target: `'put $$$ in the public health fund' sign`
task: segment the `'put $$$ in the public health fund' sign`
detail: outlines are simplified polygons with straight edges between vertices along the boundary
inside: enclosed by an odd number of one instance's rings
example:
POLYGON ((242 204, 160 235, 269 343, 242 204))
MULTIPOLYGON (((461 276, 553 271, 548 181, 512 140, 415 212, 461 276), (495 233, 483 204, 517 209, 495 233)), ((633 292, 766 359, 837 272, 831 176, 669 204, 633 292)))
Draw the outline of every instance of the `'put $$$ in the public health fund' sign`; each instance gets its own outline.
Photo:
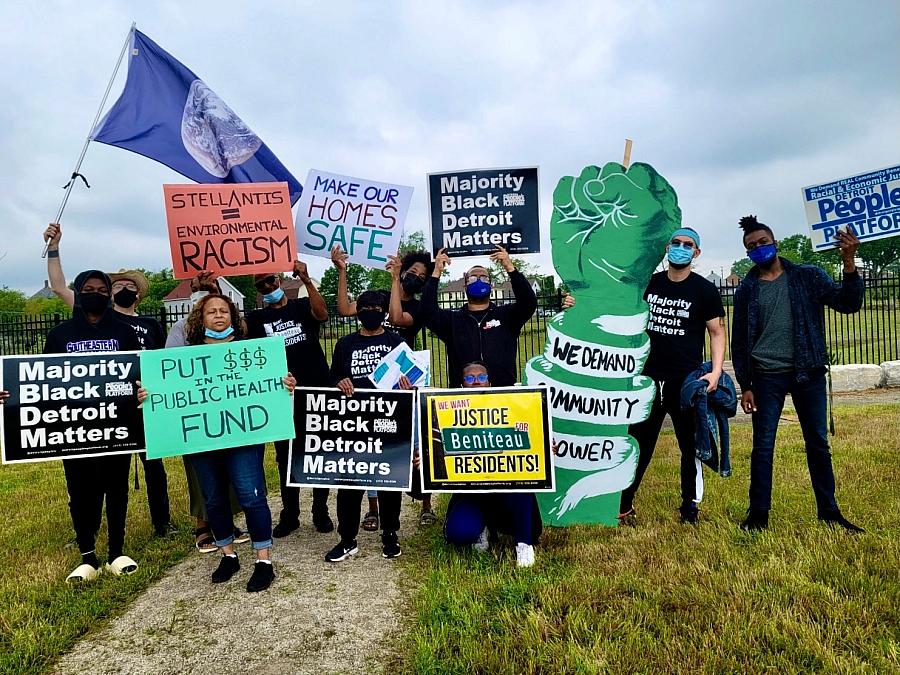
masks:
POLYGON ((141 352, 142 383, 149 395, 143 406, 147 457, 158 458, 294 438, 292 399, 282 380, 288 372, 283 338, 273 337, 141 352))

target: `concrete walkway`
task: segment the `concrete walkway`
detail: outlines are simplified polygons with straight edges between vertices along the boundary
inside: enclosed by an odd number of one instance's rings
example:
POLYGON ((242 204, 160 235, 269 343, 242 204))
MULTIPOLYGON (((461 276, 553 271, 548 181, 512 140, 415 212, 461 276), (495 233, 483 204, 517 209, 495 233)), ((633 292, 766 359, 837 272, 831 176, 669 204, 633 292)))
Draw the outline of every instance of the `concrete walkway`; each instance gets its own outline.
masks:
MULTIPOLYGON (((192 555, 134 601, 126 611, 103 630, 86 637, 58 663, 54 673, 102 673, 153 674, 242 672, 255 673, 352 673, 380 671, 389 641, 400 629, 399 612, 402 606, 399 561, 382 558, 379 534, 360 531, 358 555, 337 565, 324 562, 323 556, 337 541, 336 533, 318 534, 306 517, 299 530, 276 542, 274 553, 277 578, 268 591, 249 595, 244 587, 252 571, 253 556, 248 544, 237 546, 242 568, 229 583, 214 586, 208 578, 218 563, 218 554, 192 555)), ((419 507, 404 496, 400 544, 416 530, 419 507)), ((309 491, 304 489, 301 513, 309 514, 309 491)), ((328 502, 334 518, 334 491, 328 502)), ((273 513, 281 506, 271 501, 273 513)))

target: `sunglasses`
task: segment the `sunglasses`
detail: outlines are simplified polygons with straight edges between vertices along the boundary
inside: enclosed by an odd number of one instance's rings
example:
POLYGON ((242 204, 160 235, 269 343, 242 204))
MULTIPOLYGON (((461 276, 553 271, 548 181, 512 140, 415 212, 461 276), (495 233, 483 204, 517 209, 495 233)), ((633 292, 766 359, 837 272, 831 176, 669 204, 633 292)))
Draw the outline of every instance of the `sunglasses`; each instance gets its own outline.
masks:
POLYGON ((670 242, 670 246, 675 247, 680 247, 684 248, 688 250, 692 250, 695 248, 695 244, 690 241, 683 241, 673 240, 670 242))
POLYGON ((479 275, 472 274, 467 277, 467 283, 473 283, 478 280, 486 281, 486 282, 490 281, 489 275, 485 274, 477 274, 479 275))
POLYGON ((488 373, 481 373, 477 375, 466 375, 463 377, 464 383, 470 385, 476 383, 483 384, 488 381, 488 373))
POLYGON ((274 285, 276 281, 276 277, 273 275, 271 275, 254 283, 255 289, 260 290, 265 287, 274 285))

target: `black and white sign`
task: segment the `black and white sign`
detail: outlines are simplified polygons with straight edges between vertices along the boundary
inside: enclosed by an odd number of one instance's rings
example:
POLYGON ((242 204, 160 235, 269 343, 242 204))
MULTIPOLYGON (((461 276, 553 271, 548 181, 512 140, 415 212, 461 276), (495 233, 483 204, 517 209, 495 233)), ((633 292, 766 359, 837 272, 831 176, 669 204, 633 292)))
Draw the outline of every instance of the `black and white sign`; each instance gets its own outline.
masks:
POLYGON ((299 388, 295 391, 296 403, 295 411, 298 434, 290 446, 288 485, 304 487, 353 487, 383 490, 410 490, 414 430, 413 423, 415 396, 411 391, 356 390, 352 397, 347 397, 335 388, 299 388))
POLYGON ((140 379, 139 352, 107 352, 63 355, 9 356, 0 359, 0 389, 9 390, 11 394, 5 405, 0 405, 0 433, 3 463, 31 462, 138 452, 145 447, 142 414, 138 408, 136 380, 140 379))
POLYGON ((538 200, 538 167, 472 170, 428 174, 429 211, 431 220, 432 246, 435 253, 444 247, 450 256, 473 256, 486 255, 494 251, 498 244, 512 254, 538 253, 540 249, 539 209, 538 200))

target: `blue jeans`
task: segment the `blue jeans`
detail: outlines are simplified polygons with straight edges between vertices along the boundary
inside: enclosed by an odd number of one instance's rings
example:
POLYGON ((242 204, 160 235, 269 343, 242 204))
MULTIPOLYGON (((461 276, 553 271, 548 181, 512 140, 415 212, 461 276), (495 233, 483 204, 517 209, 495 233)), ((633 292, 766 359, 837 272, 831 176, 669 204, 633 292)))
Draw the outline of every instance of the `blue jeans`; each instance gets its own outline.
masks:
POLYGON ((752 416, 753 442, 751 457, 750 508, 756 510, 769 510, 771 506, 771 495, 775 438, 786 395, 790 392, 805 441, 807 462, 819 515, 837 511, 838 507, 835 497, 835 480, 827 437, 827 403, 825 374, 810 375, 799 382, 795 373, 762 373, 756 372, 752 389, 757 410, 752 416))
POLYGON ((474 544, 486 526, 490 531, 511 535, 516 543, 535 544, 540 533, 535 527, 535 519, 537 506, 535 495, 530 493, 500 493, 472 494, 458 493, 453 495, 448 506, 445 524, 445 537, 448 543, 459 546, 474 544))
POLYGON ((267 500, 263 462, 264 445, 247 446, 206 452, 189 455, 205 498, 209 521, 217 546, 222 547, 231 544, 234 539, 234 526, 229 495, 229 484, 233 486, 237 499, 245 514, 249 533, 255 550, 270 548, 272 544, 272 518, 267 500))

